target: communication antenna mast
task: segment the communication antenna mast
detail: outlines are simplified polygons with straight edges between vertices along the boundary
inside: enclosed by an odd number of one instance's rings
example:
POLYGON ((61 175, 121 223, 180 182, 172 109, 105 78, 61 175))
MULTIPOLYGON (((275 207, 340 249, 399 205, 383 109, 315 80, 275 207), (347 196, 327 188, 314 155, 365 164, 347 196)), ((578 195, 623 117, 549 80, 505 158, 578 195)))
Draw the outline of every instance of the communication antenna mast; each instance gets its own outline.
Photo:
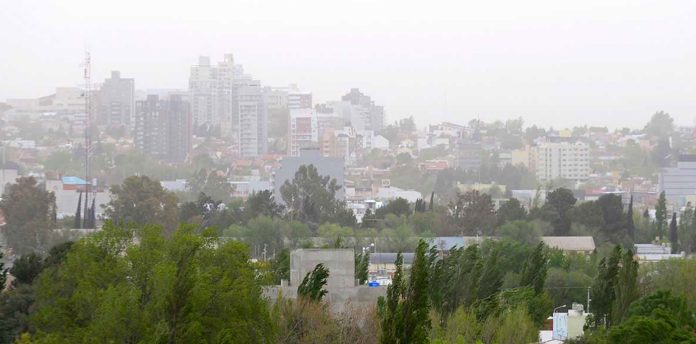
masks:
POLYGON ((90 195, 91 179, 91 172, 90 159, 92 142, 91 133, 91 115, 92 109, 91 98, 92 94, 91 89, 91 59, 90 52, 86 51, 85 56, 84 67, 85 95, 84 93, 85 101, 85 180, 85 197, 83 221, 83 228, 92 227, 90 219, 89 199, 90 195))

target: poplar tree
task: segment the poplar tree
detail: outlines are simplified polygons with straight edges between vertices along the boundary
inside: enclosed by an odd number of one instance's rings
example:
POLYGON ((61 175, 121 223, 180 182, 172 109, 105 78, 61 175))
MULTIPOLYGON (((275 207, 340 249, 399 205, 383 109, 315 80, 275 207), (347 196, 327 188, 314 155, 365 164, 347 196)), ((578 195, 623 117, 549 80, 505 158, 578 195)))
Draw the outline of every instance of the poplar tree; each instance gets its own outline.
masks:
POLYGON ((655 209, 656 227, 659 240, 663 240, 663 233, 664 227, 666 220, 666 199, 664 191, 659 194, 658 202, 655 209))
POLYGON ((329 276, 329 270, 321 263, 316 265, 313 271, 306 274, 297 291, 298 297, 306 298, 312 301, 320 301, 329 292, 324 288, 327 283, 327 280, 329 276))
POLYGON ((670 232, 671 252, 672 254, 676 254, 679 250, 678 235, 676 212, 673 212, 672 217, 670 224, 670 232))
POLYGON ((520 286, 529 286, 533 288, 536 294, 540 294, 543 290, 544 285, 547 273, 547 258, 545 250, 545 246, 543 242, 540 242, 526 261, 523 268, 520 282, 520 286))
POLYGON ((617 277, 617 281, 615 291, 615 299, 611 318, 614 325, 618 324, 623 320, 624 316, 632 303, 640 297, 637 283, 638 263, 634 259, 633 253, 630 249, 625 252, 622 258, 621 266, 617 277))
POLYGON ((429 285, 428 270, 430 266, 427 253, 428 249, 428 245, 424 240, 420 240, 416 250, 413 264, 411 270, 410 278, 404 301, 403 310, 404 317, 400 343, 429 343, 429 332, 431 328, 430 315, 429 285))
POLYGON ((627 214, 627 220, 626 224, 627 228, 627 232, 631 240, 631 242, 635 242, 635 224, 633 218, 633 197, 631 194, 628 207, 627 214))

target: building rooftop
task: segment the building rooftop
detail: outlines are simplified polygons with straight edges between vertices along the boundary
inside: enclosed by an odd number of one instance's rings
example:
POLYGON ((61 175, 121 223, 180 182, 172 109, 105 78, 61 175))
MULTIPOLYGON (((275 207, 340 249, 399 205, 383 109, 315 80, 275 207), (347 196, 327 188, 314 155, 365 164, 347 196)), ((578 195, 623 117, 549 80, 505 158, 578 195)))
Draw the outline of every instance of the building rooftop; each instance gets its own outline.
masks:
POLYGON ((545 236, 541 239, 547 246, 560 249, 564 251, 594 251, 596 247, 594 240, 592 236, 545 236))
POLYGON ((75 176, 66 176, 61 178, 62 183, 65 185, 86 185, 87 183, 85 180, 75 176))

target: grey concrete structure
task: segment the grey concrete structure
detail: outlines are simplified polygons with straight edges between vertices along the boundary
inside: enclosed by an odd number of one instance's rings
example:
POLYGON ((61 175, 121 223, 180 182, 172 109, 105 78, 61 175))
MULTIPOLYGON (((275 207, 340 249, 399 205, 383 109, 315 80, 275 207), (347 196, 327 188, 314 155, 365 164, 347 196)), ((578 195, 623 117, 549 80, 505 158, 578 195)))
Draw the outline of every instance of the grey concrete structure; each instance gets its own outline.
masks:
POLYGON ((337 313, 345 310, 347 306, 362 308, 374 307, 379 297, 386 294, 387 286, 371 287, 357 285, 354 274, 354 254, 352 249, 299 249, 290 253, 290 282, 285 281, 279 286, 264 288, 264 296, 272 300, 277 299, 281 294, 283 298, 297 299, 297 289, 304 277, 315 268, 317 264, 322 263, 330 270, 326 288, 328 293, 323 299, 329 303, 332 310, 337 313))
POLYGON ((679 207, 685 206, 687 202, 696 199, 696 155, 681 155, 676 167, 670 168, 666 168, 659 174, 658 183, 658 192, 664 192, 667 200, 669 204, 679 207))
POLYGON ((318 149, 302 149, 299 157, 284 157, 281 163, 281 167, 275 172, 273 179, 274 195, 276 201, 284 205, 280 192, 281 186, 287 181, 292 181, 299 167, 303 165, 312 165, 316 167, 319 175, 325 176, 329 176, 333 179, 336 179, 337 185, 342 186, 336 193, 336 198, 340 200, 345 200, 344 175, 345 162, 343 158, 324 157, 318 149))
POLYGON ((327 283, 327 291, 336 291, 339 289, 352 287, 356 286, 355 276, 354 271, 355 267, 354 262, 354 251, 351 249, 299 249, 291 252, 290 259, 290 286, 296 287, 300 285, 304 277, 314 269, 318 264, 322 264, 329 269, 330 274, 327 283))
POLYGON ((114 126, 122 126, 131 127, 133 124, 133 118, 135 110, 135 96, 134 79, 130 78, 121 78, 119 71, 111 71, 111 78, 105 80, 97 94, 97 119, 99 123, 114 126))

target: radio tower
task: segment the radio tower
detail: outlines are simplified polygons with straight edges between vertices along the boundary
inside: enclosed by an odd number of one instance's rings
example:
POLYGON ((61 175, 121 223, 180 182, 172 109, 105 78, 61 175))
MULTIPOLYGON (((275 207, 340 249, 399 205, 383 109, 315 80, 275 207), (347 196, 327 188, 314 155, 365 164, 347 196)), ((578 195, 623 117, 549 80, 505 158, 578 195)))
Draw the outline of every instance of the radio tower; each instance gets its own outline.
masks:
POLYGON ((92 110, 91 97, 91 58, 88 50, 85 55, 84 68, 85 94, 85 173, 85 197, 83 217, 83 228, 91 227, 89 202, 91 183, 91 171, 90 160, 92 139, 91 136, 91 114, 92 110))

